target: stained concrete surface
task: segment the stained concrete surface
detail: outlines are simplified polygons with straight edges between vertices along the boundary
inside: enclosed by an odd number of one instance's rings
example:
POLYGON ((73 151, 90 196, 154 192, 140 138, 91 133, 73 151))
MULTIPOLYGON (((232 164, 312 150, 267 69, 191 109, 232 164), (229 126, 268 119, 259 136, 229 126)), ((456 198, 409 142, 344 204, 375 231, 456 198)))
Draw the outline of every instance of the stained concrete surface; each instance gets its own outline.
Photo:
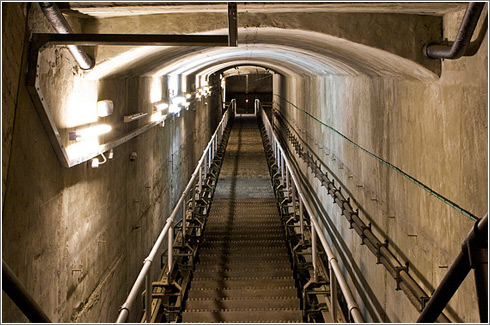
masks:
MULTIPOLYGON (((460 10, 442 17, 392 14, 270 14, 240 13, 239 24, 249 31, 243 35, 251 47, 281 51, 288 45, 290 53, 301 54, 308 49, 317 54, 315 65, 293 65, 282 57, 242 56, 235 60, 261 63, 289 73, 274 77, 275 92, 338 130, 367 149, 382 157, 479 216, 488 211, 488 124, 488 55, 487 36, 478 55, 454 61, 445 60, 438 71, 439 60, 429 62, 420 55, 420 45, 430 40, 454 39, 464 11, 460 10), (325 34, 326 43, 300 38, 303 29, 325 34), (332 50, 343 44, 347 46, 332 59, 332 50), (339 64, 330 69, 335 75, 317 70, 328 71, 328 64, 339 64), (279 30, 261 32, 267 26, 279 30), (356 22, 346 27, 345 20, 356 22), (358 75, 349 73, 352 66, 358 75), (360 43, 349 43, 340 38, 360 43)), ((11 147, 8 170, 2 170, 5 186, 2 223, 3 257, 54 321, 112 321, 137 273, 154 237, 174 204, 219 117, 215 96, 197 104, 196 111, 185 111, 161 128, 155 128, 115 149, 115 159, 95 170, 85 164, 69 169, 61 168, 30 100, 21 75, 17 104, 2 107, 2 117, 10 116, 13 137, 3 139, 3 145, 11 147), (138 151, 138 159, 133 163, 127 158, 132 151, 138 151)), ((410 272, 429 293, 439 284, 472 223, 308 118, 276 97, 274 105, 289 117, 289 121, 309 133, 308 142, 344 185, 379 238, 388 238, 397 256, 403 261, 410 261, 410 272)), ((374 293, 377 301, 361 301, 372 308, 362 308, 365 320, 413 322, 418 314, 401 291, 394 291, 394 282, 366 251, 317 181, 310 179, 337 229, 354 260, 342 260, 347 270, 355 263, 364 284, 354 290, 358 302, 362 291, 374 293)), ((76 31, 105 33, 118 32, 190 33, 226 28, 226 15, 171 14, 162 19, 160 15, 102 19, 69 19, 76 31)), ((150 110, 146 93, 151 85, 147 73, 166 65, 172 60, 194 60, 183 47, 166 56, 157 52, 129 66, 121 66, 121 73, 99 82, 87 83, 87 87, 105 87, 104 95, 113 96, 120 110, 106 121, 140 109, 150 110)), ((50 48, 45 52, 41 68, 47 98, 60 124, 69 96, 80 73, 66 49, 50 48)), ((447 315, 454 321, 477 322, 474 285, 470 276, 452 300, 447 315)), ((30 31, 51 31, 35 4, 30 15, 30 31)), ((93 51, 99 64, 128 48, 100 47, 93 51)), ((6 297, 2 307, 3 321, 25 320, 6 297)), ((215 52, 193 49, 213 58, 204 69, 219 64, 233 63, 234 58, 214 58, 215 52)), ((24 23, 20 14, 16 27, 24 23)), ((3 31, 13 33, 11 24, 3 31)))
MULTIPOLYGON (((282 94, 287 99, 363 147, 386 160, 481 218, 488 209, 488 123, 488 69, 487 65, 488 51, 486 41, 476 56, 455 61, 447 60, 443 62, 441 78, 435 81, 408 81, 385 78, 328 76, 303 79, 299 84, 286 80, 282 94)), ((460 249, 461 244, 472 225, 472 221, 449 207, 403 177, 356 148, 333 132, 276 96, 275 105, 298 130, 347 191, 355 200, 365 221, 372 223, 373 230, 382 240, 389 239, 390 246, 401 260, 410 262, 410 272, 429 294, 436 288, 460 249)), ((360 238, 350 229, 347 222, 319 182, 310 176, 311 181, 341 237, 336 239, 346 243, 353 259, 344 261, 346 269, 354 260, 359 270, 358 277, 363 279, 369 288, 357 290, 372 291, 379 301, 371 303, 377 314, 371 316, 373 321, 411 322, 417 319, 418 314, 401 291, 395 291, 395 283, 360 242, 360 238)), ((471 273, 448 306, 446 314, 453 322, 478 322, 475 289, 471 273)), ((445 32, 449 39, 454 38, 462 13, 445 15, 445 32)))

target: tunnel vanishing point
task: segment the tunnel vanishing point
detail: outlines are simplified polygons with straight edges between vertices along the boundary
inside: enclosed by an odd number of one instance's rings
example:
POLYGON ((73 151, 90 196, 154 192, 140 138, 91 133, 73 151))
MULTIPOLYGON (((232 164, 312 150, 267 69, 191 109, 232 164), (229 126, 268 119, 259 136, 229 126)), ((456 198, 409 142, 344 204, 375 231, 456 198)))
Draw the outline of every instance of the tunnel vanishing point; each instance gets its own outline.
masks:
POLYGON ((2 322, 188 322, 248 322, 488 323, 488 3, 477 2, 2 2, 2 322))

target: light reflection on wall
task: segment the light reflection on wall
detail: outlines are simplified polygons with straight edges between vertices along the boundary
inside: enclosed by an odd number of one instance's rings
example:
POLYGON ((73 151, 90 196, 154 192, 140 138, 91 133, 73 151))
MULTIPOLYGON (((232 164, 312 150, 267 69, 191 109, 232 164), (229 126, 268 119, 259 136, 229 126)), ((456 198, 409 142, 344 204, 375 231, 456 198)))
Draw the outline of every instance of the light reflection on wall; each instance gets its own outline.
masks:
POLYGON ((67 153, 70 160, 74 160, 87 155, 88 154, 92 152, 96 152, 99 148, 99 142, 97 137, 93 138, 91 138, 78 142, 71 144, 67 147, 67 153))
POLYGON ((150 103, 154 103, 158 102, 162 100, 162 81, 161 77, 153 77, 152 79, 150 93, 150 103))
POLYGON ((68 96, 66 103, 66 107, 64 111, 64 115, 61 120, 61 127, 66 128, 71 128, 96 122, 98 120, 97 107, 97 91, 96 82, 92 81, 84 81, 79 78, 75 78, 73 86, 73 90, 68 96))

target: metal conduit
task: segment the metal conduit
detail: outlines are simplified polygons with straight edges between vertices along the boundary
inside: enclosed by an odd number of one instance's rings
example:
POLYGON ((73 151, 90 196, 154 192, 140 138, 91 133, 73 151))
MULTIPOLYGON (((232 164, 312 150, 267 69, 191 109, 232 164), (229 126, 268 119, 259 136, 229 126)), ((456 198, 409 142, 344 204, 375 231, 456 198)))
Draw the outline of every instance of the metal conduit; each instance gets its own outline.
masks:
POLYGON ((6 262, 2 258, 2 289, 12 300, 32 323, 51 323, 51 321, 41 308, 28 292, 27 290, 10 268, 6 262))
MULTIPOLYGON (((291 132, 289 126, 285 124, 285 119, 276 112, 278 122, 284 127, 293 146, 297 150, 298 154, 307 164, 316 178, 318 178, 323 186, 327 189, 328 194, 333 198, 335 203, 340 207, 342 216, 343 214, 350 224, 350 228, 354 230, 362 239, 362 244, 366 246, 377 258, 377 264, 382 264, 388 272, 396 281, 396 289, 403 291, 414 306, 421 312, 425 307, 429 297, 408 272, 408 264, 402 265, 388 248, 388 240, 382 242, 372 233, 370 224, 366 225, 363 220, 359 218, 359 214, 358 210, 354 211, 350 198, 345 198, 341 188, 335 184, 335 180, 328 177, 327 173, 322 171, 319 158, 315 163, 313 154, 303 149, 296 138, 291 132)), ((439 320, 442 322, 449 322, 446 316, 440 313, 439 320)))
MULTIPOLYGON (((73 33, 73 31, 63 15, 56 4, 51 2, 41 2, 39 4, 41 8, 48 20, 57 32, 61 34, 69 34, 73 33)), ((74 45, 67 45, 68 50, 69 50, 79 65, 81 69, 88 70, 94 67, 95 63, 94 59, 89 56, 80 46, 74 45)))
MULTIPOLYGON (((465 55, 482 11, 484 7, 485 2, 472 2, 469 3, 464 16, 454 43, 451 46, 439 44, 427 44, 423 46, 423 51, 426 56, 433 59, 457 59, 465 55)), ((475 48, 472 46, 472 52, 476 53, 475 48)), ((486 26, 481 27, 486 29, 486 26)))

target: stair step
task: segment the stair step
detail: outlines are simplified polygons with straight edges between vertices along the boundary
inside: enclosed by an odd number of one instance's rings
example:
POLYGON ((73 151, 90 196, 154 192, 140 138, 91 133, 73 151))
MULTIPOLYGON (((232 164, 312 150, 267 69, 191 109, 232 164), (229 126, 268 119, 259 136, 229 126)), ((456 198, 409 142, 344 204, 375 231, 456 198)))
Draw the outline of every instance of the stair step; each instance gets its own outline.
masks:
POLYGON ((204 235, 203 242, 205 241, 226 240, 238 241, 242 240, 263 239, 277 239, 284 238, 284 234, 283 233, 273 234, 262 233, 250 234, 238 234, 225 236, 221 235, 209 235, 205 233, 204 235))
POLYGON ((200 261, 196 266, 196 271, 205 271, 236 270, 242 270, 254 268, 256 267, 262 270, 275 270, 287 268, 291 269, 291 265, 290 261, 277 261, 271 260, 266 264, 256 265, 252 265, 248 262, 235 261, 231 261, 224 263, 217 263, 214 261, 200 261))
POLYGON ((253 288, 226 288, 215 290, 217 289, 203 289, 199 290, 190 288, 192 289, 188 291, 188 299, 203 298, 209 299, 224 298, 243 298, 266 297, 297 297, 297 290, 294 286, 276 287, 266 287, 268 286, 261 288, 251 287, 253 288))
POLYGON ((247 323, 252 322, 268 323, 289 322, 302 322, 302 311, 299 309, 288 309, 287 308, 274 310, 266 309, 252 309, 235 311, 237 310, 230 310, 213 312, 207 311, 185 311, 182 316, 182 322, 191 323, 227 322, 247 323))
POLYGON ((228 299, 188 299, 186 303, 186 310, 202 310, 204 309, 210 311, 233 309, 237 310, 241 309, 262 308, 275 308, 273 309, 282 308, 300 308, 300 300, 295 297, 264 297, 260 298, 254 297, 253 298, 237 299, 230 298, 228 299))
POLYGON ((288 267, 284 268, 264 268, 238 269, 225 269, 221 268, 209 269, 203 269, 196 267, 196 271, 194 273, 194 278, 217 278, 221 277, 225 278, 238 277, 244 277, 252 275, 257 277, 268 276, 278 277, 291 276, 293 271, 288 267))
POLYGON ((231 227, 221 225, 221 228, 216 227, 210 228, 206 227, 205 231, 204 236, 221 236, 230 235, 232 236, 240 234, 243 235, 266 234, 270 234, 275 235, 284 234, 284 230, 280 227, 276 227, 272 226, 267 227, 248 228, 236 227, 231 226, 231 227))
POLYGON ((269 254, 242 254, 232 255, 220 254, 216 255, 210 254, 200 254, 198 258, 199 262, 209 262, 222 263, 237 262, 260 263, 267 264, 271 261, 289 261, 289 256, 286 254, 275 254, 271 253, 269 254))
MULTIPOLYGON (((274 227, 281 228, 282 224, 278 217, 275 219, 267 220, 261 219, 263 220, 244 220, 246 219, 241 220, 235 219, 230 225, 234 227, 244 227, 253 229, 262 228, 270 228, 268 227, 276 228, 274 227)), ((218 220, 208 219, 206 222, 206 228, 214 228, 221 229, 225 228, 228 224, 228 220, 218 220)))
POLYGON ((266 239, 261 239, 257 240, 230 240, 225 242, 221 240, 206 240, 201 243, 201 248, 208 247, 222 247, 225 245, 237 247, 239 246, 244 247, 248 247, 252 248, 258 246, 281 247, 285 247, 285 241, 276 239, 272 240, 266 239))
POLYGON ((240 222, 238 223, 234 222, 229 225, 226 223, 224 224, 216 221, 214 222, 209 220, 206 224, 206 230, 211 232, 216 231, 225 231, 229 229, 233 230, 237 229, 241 229, 245 231, 260 231, 264 230, 265 231, 269 229, 273 230, 271 229, 283 231, 282 225, 279 219, 278 220, 271 224, 267 222, 262 222, 258 223, 254 222, 240 222))
MULTIPOLYGON (((222 254, 226 253, 231 254, 244 254, 250 251, 250 248, 246 247, 234 246, 224 244, 222 247, 203 247, 199 249, 199 254, 222 254)), ((270 247, 266 247, 260 246, 253 249, 254 253, 262 254, 266 253, 283 254, 287 254, 287 249, 285 245, 283 247, 277 246, 270 247)))
POLYGON ((194 278, 192 281, 190 290, 213 289, 226 288, 230 289, 237 288, 262 288, 265 284, 269 287, 274 287, 295 286, 295 281, 291 275, 288 277, 253 277, 231 278, 223 278, 219 279, 209 278, 194 278))

